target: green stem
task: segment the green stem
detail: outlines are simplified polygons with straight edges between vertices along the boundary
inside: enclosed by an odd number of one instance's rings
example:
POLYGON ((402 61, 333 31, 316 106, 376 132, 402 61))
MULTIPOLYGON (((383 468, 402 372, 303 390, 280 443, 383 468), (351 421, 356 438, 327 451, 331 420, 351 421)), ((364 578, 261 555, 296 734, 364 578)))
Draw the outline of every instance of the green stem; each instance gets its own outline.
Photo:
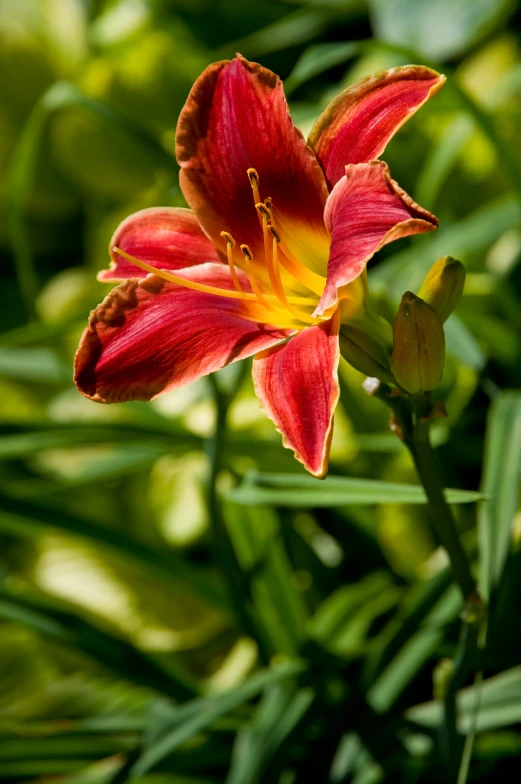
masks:
MULTIPOLYGON (((433 526, 440 543, 448 554, 455 580, 461 592, 465 605, 460 639, 450 678, 444 690, 444 721, 441 730, 441 748, 451 779, 464 784, 468 771, 475 731, 471 731, 463 745, 457 726, 457 693, 474 667, 478 652, 484 648, 484 642, 479 642, 486 624, 485 607, 477 589, 466 555, 459 538, 451 508, 446 500, 435 453, 430 442, 430 428, 433 412, 430 396, 425 394, 412 397, 399 395, 384 383, 371 392, 384 401, 393 412, 391 427, 408 447, 429 502, 433 526)), ((477 698, 476 715, 479 708, 479 698, 477 698)))
POLYGON ((419 419, 413 423, 411 432, 405 432, 405 442, 411 452, 417 471, 425 490, 430 505, 432 522, 440 542, 449 555, 454 575, 465 601, 476 595, 476 584, 470 570, 469 564, 458 535, 451 509, 445 498, 443 486, 440 479, 435 453, 430 443, 429 432, 430 422, 419 419))

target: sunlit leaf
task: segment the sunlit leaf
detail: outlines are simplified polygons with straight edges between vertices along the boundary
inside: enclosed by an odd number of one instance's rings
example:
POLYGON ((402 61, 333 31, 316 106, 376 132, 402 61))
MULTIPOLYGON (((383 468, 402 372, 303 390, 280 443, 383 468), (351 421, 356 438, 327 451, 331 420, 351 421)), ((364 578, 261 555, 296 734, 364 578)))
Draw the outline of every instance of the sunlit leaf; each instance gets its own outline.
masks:
POLYGON ((519 490, 521 462, 521 394, 517 392, 504 392, 494 401, 488 418, 482 488, 490 500, 482 504, 479 515, 480 569, 481 588, 487 598, 498 587, 511 546, 513 517, 517 509, 519 490))
MULTIPOLYGON (((247 505, 267 504, 297 508, 302 507, 331 507, 347 505, 370 505, 382 503, 426 504, 427 500, 422 485, 408 485, 374 480, 337 477, 331 476, 320 482, 306 475, 261 474, 252 472, 240 486, 229 493, 229 498, 236 503, 247 505)), ((484 497, 480 492, 450 489, 446 491, 447 499, 450 503, 473 503, 484 497)))

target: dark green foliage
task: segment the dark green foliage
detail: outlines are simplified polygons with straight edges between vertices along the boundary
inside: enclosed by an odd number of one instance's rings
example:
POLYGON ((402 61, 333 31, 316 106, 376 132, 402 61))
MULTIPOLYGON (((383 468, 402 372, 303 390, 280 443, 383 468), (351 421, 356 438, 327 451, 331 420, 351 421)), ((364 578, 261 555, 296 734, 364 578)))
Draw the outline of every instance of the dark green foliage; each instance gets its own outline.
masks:
POLYGON ((0 781, 64 784, 341 784, 453 782, 445 747, 478 730, 467 781, 518 781, 521 764, 521 698, 519 473, 521 465, 521 150, 521 6, 513 0, 267 0, 254 4, 230 0, 0 0, 0 128, 2 297, 0 350, 0 781), (136 209, 160 204, 183 205, 172 146, 176 119, 192 83, 207 64, 238 51, 281 73, 296 123, 306 132, 331 97, 360 75, 414 60, 446 72, 448 85, 391 142, 384 155, 397 182, 441 219, 438 232, 387 246, 371 264, 368 283, 379 308, 391 321, 403 291, 417 292, 427 270, 439 256, 454 255, 467 266, 464 297, 446 325, 448 361, 437 396, 445 401, 450 416, 433 427, 448 499, 454 506, 463 544, 491 607, 484 656, 472 662, 458 637, 462 602, 429 525, 426 498, 405 447, 389 430, 385 406, 361 390, 362 375, 343 364, 329 479, 321 482, 306 475, 257 406, 246 362, 151 403, 100 407, 81 398, 72 385, 72 357, 89 310, 106 294, 94 274, 107 264, 106 246, 117 223, 136 209), (454 727, 447 739, 447 694, 442 693, 450 659, 455 659, 454 727), (474 673, 483 670, 483 686, 474 686, 474 673))

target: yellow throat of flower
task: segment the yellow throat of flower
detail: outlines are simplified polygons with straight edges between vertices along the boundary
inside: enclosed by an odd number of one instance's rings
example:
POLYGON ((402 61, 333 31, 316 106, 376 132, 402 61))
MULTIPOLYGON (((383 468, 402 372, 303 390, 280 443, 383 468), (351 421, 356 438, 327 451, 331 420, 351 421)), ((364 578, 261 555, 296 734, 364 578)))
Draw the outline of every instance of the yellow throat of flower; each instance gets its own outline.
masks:
POLYGON ((113 251, 145 271, 189 289, 225 298, 240 300, 244 307, 242 314, 247 319, 284 329, 300 330, 310 325, 318 324, 329 319, 336 308, 319 317, 312 316, 326 284, 325 277, 308 268, 298 260, 284 242, 274 223, 271 196, 261 200, 259 185, 259 175, 255 169, 249 168, 247 172, 263 236, 264 248, 264 260, 254 263, 253 253, 247 244, 241 244, 237 249, 237 243, 229 231, 221 231, 221 236, 225 242, 228 265, 235 290, 221 288, 190 280, 165 270, 160 269, 132 256, 118 247, 114 247, 113 251), (292 279, 297 282, 298 289, 307 289, 310 295, 304 296, 287 293, 288 282, 292 279), (245 291, 237 273, 238 269, 247 274, 252 291, 245 291))

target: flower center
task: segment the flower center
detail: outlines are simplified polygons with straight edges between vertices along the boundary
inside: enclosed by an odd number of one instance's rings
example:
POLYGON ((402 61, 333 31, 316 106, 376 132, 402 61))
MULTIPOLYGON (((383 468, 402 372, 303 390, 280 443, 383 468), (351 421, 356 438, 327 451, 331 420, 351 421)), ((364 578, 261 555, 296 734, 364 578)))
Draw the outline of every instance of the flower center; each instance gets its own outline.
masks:
POLYGON ((255 206, 263 233, 264 249, 264 267, 268 274, 269 281, 256 279, 259 265, 254 266, 252 249, 246 244, 240 245, 241 254, 237 255, 237 245, 232 235, 226 231, 221 231, 221 236, 226 243, 226 254, 234 289, 225 289, 190 280, 165 270, 159 269, 130 255, 118 247, 114 247, 113 251, 145 271, 186 288, 208 294, 241 301, 244 305, 244 316, 254 321, 284 328, 302 329, 311 324, 318 324, 331 316, 313 317, 311 314, 316 306, 325 286, 325 278, 303 265, 292 253, 284 242, 274 223, 271 197, 261 200, 259 188, 259 175, 255 169, 249 168, 247 173, 252 189, 255 206), (312 296, 298 296, 286 294, 282 274, 282 270, 310 291, 312 296), (246 273, 252 290, 245 292, 237 273, 237 268, 246 273))

